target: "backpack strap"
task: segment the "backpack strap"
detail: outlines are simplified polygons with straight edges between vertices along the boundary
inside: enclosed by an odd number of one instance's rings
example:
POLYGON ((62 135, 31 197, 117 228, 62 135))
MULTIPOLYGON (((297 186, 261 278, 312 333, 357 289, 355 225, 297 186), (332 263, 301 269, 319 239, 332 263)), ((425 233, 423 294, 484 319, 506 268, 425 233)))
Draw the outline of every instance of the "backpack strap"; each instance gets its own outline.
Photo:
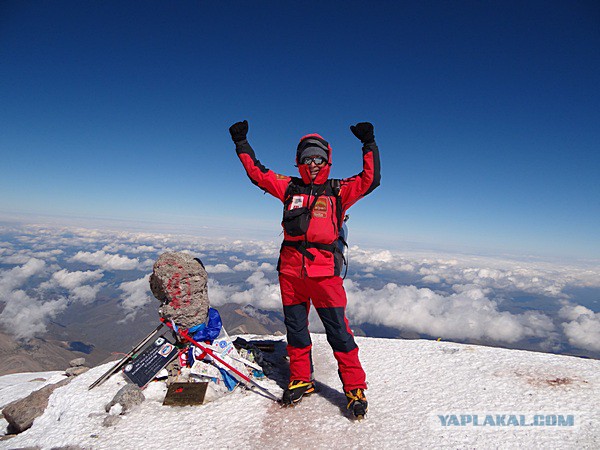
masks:
MULTIPOLYGON (((340 194, 341 190, 341 179, 330 179, 330 185, 332 192, 336 199, 336 212, 338 227, 338 235, 337 239, 342 245, 348 251, 349 246, 343 236, 342 230, 344 223, 344 217, 342 203, 342 199, 340 194)), ((348 253, 344 254, 342 250, 342 255, 343 261, 345 268, 344 274, 342 278, 345 279, 347 275, 349 264, 348 253)))
POLYGON ((291 177, 291 179, 286 188, 286 190, 284 196, 284 210, 288 208, 287 207, 291 201, 292 198, 295 193, 297 193, 299 179, 295 177, 291 177))
MULTIPOLYGON (((343 218, 342 201, 340 193, 341 189, 341 179, 330 179, 330 184, 331 190, 336 199, 336 216, 337 220, 338 232, 342 229, 343 223, 343 218)), ((345 246, 347 244, 344 242, 345 246)))
POLYGON ((332 191, 336 197, 337 195, 338 197, 341 187, 341 180, 339 179, 330 179, 330 180, 332 191))

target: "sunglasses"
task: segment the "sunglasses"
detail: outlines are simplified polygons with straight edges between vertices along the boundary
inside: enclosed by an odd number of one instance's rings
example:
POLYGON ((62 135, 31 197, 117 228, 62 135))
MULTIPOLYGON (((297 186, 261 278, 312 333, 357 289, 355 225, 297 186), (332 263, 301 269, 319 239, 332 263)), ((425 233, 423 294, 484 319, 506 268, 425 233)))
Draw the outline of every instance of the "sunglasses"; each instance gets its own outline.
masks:
POLYGON ((307 165, 311 164, 311 162, 313 162, 317 165, 321 165, 325 163, 326 159, 320 156, 315 156, 313 157, 304 157, 301 161, 301 163, 307 165))

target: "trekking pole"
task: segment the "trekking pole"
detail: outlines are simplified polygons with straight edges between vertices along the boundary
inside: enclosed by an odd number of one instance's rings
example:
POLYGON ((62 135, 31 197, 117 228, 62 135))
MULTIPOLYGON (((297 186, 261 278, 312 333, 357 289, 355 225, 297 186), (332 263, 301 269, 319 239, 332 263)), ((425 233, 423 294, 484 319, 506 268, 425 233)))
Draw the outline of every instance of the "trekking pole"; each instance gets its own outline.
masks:
POLYGON ((161 322, 174 331, 186 341, 197 347, 220 363, 226 367, 246 383, 256 387, 266 394, 271 399, 279 403, 279 399, 267 389, 263 387, 246 375, 245 375, 233 367, 215 354, 213 350, 201 344, 189 336, 188 331, 181 331, 175 328, 172 323, 163 318, 160 318, 161 322))

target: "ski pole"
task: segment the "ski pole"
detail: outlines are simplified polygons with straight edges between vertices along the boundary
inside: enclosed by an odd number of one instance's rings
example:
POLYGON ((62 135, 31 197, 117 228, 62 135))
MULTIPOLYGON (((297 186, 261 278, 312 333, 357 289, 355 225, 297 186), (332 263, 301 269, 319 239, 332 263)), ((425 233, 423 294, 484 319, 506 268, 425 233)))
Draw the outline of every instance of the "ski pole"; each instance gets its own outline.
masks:
POLYGON ((267 389, 263 387, 233 367, 215 354, 212 349, 204 346, 189 336, 186 329, 185 331, 176 330, 170 322, 163 318, 160 318, 161 322, 167 326, 188 342, 197 347, 220 363, 222 364, 247 383, 249 383, 262 391, 271 399, 277 402, 280 400, 267 389))

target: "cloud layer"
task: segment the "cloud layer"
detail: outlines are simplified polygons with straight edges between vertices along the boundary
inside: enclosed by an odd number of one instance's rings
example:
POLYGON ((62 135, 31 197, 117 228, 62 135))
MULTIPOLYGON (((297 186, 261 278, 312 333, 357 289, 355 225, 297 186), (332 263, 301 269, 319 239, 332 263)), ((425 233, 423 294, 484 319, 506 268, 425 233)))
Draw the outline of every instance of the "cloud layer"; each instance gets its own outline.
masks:
POLYGON ((412 286, 400 286, 390 282, 381 289, 361 289, 358 284, 348 280, 346 284, 349 301, 349 314, 355 323, 366 322, 416 332, 446 339, 471 339, 513 343, 529 337, 539 337, 548 338, 553 334, 554 326, 551 319, 541 312, 531 311, 521 314, 515 314, 500 310, 497 302, 489 299, 484 290, 476 286, 472 286, 455 293, 447 295, 435 292, 431 289, 412 286))
MULTIPOLYGON (((558 342, 593 351, 600 351, 600 314, 590 304, 582 305, 572 295, 573 289, 600 289, 600 266, 593 263, 559 263, 522 259, 362 249, 354 245, 350 250, 350 276, 345 282, 349 304, 347 309, 350 320, 357 325, 367 323, 441 338, 512 344, 529 339, 538 340, 542 348, 556 348, 558 342), (529 302, 523 307, 522 298, 529 302)), ((12 331, 21 338, 43 333, 48 320, 55 319, 73 303, 86 304, 98 301, 102 292, 116 293, 121 309, 121 320, 131 320, 142 309, 158 307, 149 290, 148 273, 157 257, 164 251, 186 251, 202 259, 209 274, 209 297, 214 307, 229 302, 249 304, 261 309, 280 310, 281 301, 275 268, 280 242, 204 239, 194 236, 93 230, 84 228, 28 226, 11 228, 0 227, 0 259, 0 301, 5 303, 0 322, 7 330, 16 319, 25 324, 20 331, 12 331)))

